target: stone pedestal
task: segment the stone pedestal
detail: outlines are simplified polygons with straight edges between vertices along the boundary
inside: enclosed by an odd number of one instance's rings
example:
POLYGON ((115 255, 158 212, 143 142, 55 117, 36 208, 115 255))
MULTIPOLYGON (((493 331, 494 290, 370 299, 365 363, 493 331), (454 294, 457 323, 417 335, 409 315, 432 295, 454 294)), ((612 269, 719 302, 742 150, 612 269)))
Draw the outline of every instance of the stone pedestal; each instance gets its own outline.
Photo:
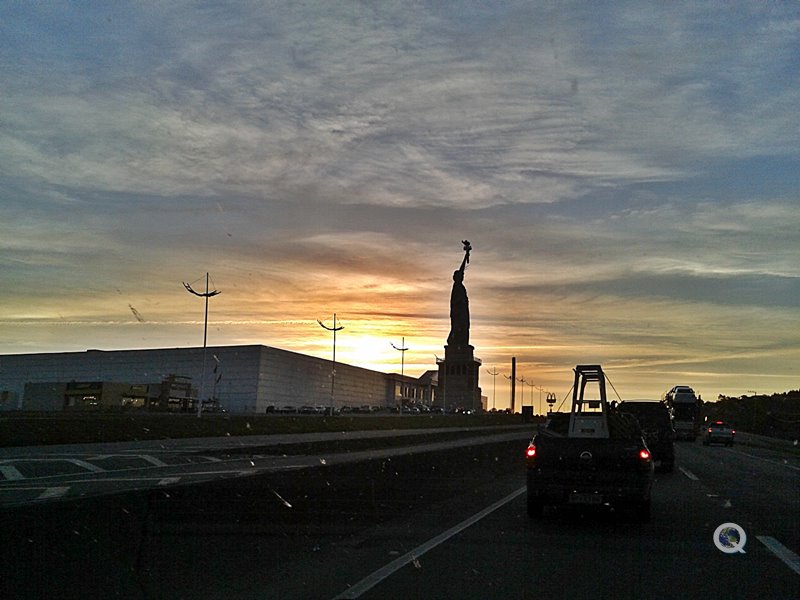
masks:
POLYGON ((478 412, 482 411, 481 398, 481 390, 478 384, 481 361, 474 357, 474 349, 472 345, 463 346, 445 345, 445 359, 439 362, 438 394, 446 411, 462 409, 478 412))

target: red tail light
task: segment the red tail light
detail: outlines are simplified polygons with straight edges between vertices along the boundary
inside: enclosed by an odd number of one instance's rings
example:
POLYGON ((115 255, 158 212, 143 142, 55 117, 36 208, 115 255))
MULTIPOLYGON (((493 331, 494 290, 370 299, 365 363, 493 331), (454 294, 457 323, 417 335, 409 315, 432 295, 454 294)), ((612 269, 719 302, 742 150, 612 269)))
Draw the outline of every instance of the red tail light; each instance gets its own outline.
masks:
POLYGON ((639 453, 640 460, 641 459, 646 461, 651 458, 651 456, 650 452, 646 449, 641 449, 639 453))
POLYGON ((712 428, 708 428, 708 433, 712 433, 712 428))
POLYGON ((732 435, 735 435, 736 431, 734 430, 732 430, 732 435))
POLYGON ((536 449, 535 445, 531 444, 527 447, 526 452, 526 458, 531 458, 535 457, 536 453, 536 449))

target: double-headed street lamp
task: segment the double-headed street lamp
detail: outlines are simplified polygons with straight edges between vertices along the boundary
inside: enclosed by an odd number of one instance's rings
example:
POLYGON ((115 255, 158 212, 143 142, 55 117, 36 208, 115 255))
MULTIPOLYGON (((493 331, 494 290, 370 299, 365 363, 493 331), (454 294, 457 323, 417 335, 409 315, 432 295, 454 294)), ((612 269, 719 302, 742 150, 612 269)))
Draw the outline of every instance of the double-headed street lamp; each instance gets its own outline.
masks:
POLYGON ((405 346, 405 339, 403 336, 400 348, 393 343, 390 345, 395 349, 401 352, 401 370, 400 393, 400 400, 399 413, 402 417, 403 401, 404 377, 404 354, 409 348, 405 346))
POLYGON ((205 292, 198 292, 193 289, 190 283, 182 282, 187 291, 196 296, 205 298, 204 338, 203 343, 203 354, 201 379, 197 405, 197 416, 200 417, 202 412, 203 397, 205 393, 206 363, 207 334, 208 312, 208 299, 221 293, 218 289, 209 291, 209 275, 207 271, 205 279, 205 292))
POLYGON ((511 382, 511 404, 512 414, 515 410, 516 399, 515 396, 515 384, 516 378, 512 369, 512 375, 507 375, 503 374, 503 376, 511 382))
POLYGON ((527 385, 532 388, 531 390, 530 397, 532 412, 533 414, 534 410, 533 388, 536 387, 534 382, 533 381, 529 381, 528 383, 527 381, 527 385))
POLYGON ((326 326, 319 318, 317 321, 320 326, 325 329, 333 332, 333 353, 332 362, 331 381, 330 404, 330 415, 334 416, 334 401, 336 365, 336 332, 345 328, 341 325, 337 327, 336 322, 336 313, 333 314, 333 326, 331 327, 326 326))
POLYGON ((496 408, 495 404, 496 390, 496 376, 501 373, 495 369, 497 368, 493 366, 494 370, 495 371, 489 371, 487 368, 487 373, 488 373, 493 376, 493 395, 492 408, 494 409, 496 408))

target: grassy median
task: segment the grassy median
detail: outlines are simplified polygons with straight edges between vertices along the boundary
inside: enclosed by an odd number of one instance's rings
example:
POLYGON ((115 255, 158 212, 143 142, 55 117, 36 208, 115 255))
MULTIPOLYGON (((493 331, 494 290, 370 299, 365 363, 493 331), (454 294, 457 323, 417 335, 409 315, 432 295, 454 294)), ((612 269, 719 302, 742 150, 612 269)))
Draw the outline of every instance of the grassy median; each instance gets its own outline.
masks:
POLYGON ((415 429, 419 428, 508 426, 523 423, 522 415, 494 414, 475 415, 341 416, 332 417, 310 416, 273 416, 205 415, 199 418, 195 415, 182 414, 78 413, 8 413, 0 415, 0 446, 8 447, 17 446, 191 438, 341 431, 415 429))

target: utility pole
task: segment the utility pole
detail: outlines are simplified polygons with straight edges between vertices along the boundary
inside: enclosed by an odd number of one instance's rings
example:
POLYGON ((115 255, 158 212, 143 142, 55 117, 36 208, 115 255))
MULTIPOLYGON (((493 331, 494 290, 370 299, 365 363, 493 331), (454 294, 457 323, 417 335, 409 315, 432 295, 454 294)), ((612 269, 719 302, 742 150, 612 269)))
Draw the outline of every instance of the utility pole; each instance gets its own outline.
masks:
POLYGON ((537 386, 531 381, 530 380, 527 384, 531 389, 530 395, 530 399, 531 403, 532 413, 534 412, 534 407, 533 388, 537 386))
POLYGON ((504 374, 503 375, 506 379, 510 380, 511 384, 511 404, 510 402, 511 413, 514 414, 515 410, 515 385, 516 379, 514 375, 514 370, 512 370, 512 375, 509 376, 504 374))
POLYGON ((542 393, 545 389, 542 387, 537 385, 536 387, 539 391, 539 412, 538 414, 542 415, 542 393))
POLYGON ((209 298, 222 293, 218 290, 209 291, 209 275, 207 271, 205 278, 205 293, 196 292, 187 282, 182 282, 187 291, 192 294, 199 297, 203 297, 205 301, 204 336, 203 343, 203 353, 201 378, 198 395, 197 408, 197 418, 201 417, 203 398, 205 391, 206 361, 207 337, 208 309, 208 304, 209 298))
POLYGON ((496 409, 495 403, 496 393, 496 376, 501 373, 499 373, 496 369, 496 367, 493 367, 494 371, 489 371, 487 368, 487 373, 488 373, 493 376, 493 396, 492 409, 496 409))
POLYGON ((507 377, 511 382, 511 409, 512 415, 515 411, 515 394, 516 372, 516 357, 512 357, 511 377, 507 377))
POLYGON ((336 312, 333 315, 333 326, 331 327, 326 326, 321 320, 317 320, 318 324, 325 329, 333 332, 333 355, 332 359, 331 382, 330 405, 330 416, 334 416, 334 401, 336 365, 336 332, 344 329, 344 326, 336 326, 336 312))
POLYGON ((404 378, 404 354, 409 348, 405 346, 404 336, 402 339, 401 346, 397 347, 394 343, 391 343, 392 347, 397 350, 401 352, 401 371, 400 394, 400 402, 399 413, 401 417, 403 413, 403 400, 404 378))

